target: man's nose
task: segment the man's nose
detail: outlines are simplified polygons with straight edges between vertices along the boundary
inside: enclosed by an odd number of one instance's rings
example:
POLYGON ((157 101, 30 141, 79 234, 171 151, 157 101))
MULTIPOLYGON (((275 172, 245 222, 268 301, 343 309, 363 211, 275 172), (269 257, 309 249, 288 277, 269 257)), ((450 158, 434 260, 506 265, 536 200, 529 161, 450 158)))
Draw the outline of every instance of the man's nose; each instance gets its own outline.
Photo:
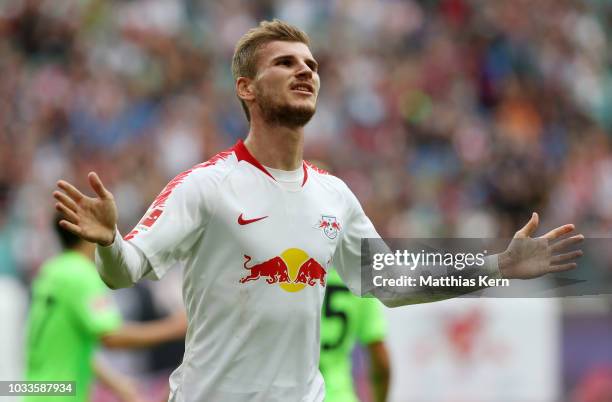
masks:
POLYGON ((313 70, 306 64, 301 62, 300 67, 300 68, 296 75, 301 78, 312 78, 313 74, 313 70))

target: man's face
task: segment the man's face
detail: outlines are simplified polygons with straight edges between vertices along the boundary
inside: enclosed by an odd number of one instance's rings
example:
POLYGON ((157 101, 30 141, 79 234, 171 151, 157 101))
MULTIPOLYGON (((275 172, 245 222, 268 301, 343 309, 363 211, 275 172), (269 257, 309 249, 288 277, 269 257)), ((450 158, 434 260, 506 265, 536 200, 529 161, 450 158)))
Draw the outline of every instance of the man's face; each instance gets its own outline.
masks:
POLYGON ((258 51, 257 76, 253 79, 255 102, 259 107, 266 122, 290 127, 302 127, 309 121, 314 114, 316 107, 316 102, 320 84, 319 76, 317 72, 318 66, 306 44, 298 42, 273 41, 263 45, 258 51))

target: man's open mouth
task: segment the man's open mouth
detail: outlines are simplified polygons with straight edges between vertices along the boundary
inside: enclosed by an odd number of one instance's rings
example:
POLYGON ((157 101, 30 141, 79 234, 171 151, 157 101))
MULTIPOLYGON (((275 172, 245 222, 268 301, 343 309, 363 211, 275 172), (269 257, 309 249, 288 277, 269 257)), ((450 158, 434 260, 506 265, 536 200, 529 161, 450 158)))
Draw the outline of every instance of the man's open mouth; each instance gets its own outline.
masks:
POLYGON ((308 94, 312 94, 314 93, 314 89, 312 85, 305 83, 299 83, 291 86, 291 90, 294 91, 308 94))

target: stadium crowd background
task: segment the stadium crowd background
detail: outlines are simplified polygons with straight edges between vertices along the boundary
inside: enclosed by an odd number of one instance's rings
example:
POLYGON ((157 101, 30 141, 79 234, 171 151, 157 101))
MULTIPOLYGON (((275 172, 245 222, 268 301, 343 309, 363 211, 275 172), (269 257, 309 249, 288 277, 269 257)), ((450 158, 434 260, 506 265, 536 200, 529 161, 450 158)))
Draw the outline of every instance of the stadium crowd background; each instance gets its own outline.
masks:
MULTIPOLYGON (((533 209, 540 212, 545 227, 573 221, 586 236, 609 236, 612 231, 612 46, 612 1, 524 0, 503 1, 455 0, 338 0, 184 1, 175 0, 11 0, 0 4, 0 277, 14 279, 26 290, 42 261, 59 250, 50 225, 54 202, 50 194, 60 176, 87 190, 86 172, 96 170, 118 201, 122 234, 129 232, 164 185, 179 172, 205 160, 247 135, 248 127, 234 93, 230 61, 236 40, 260 20, 276 17, 298 25, 311 35, 313 52, 321 66, 322 87, 317 112, 306 131, 306 158, 322 161, 351 186, 382 236, 432 236, 509 237, 526 220, 533 209)), ((576 305, 564 300, 565 323, 591 316, 609 332, 612 315, 609 300, 602 298, 576 305)), ((603 362, 612 368, 612 352, 601 352, 603 362)), ((566 392, 576 392, 577 380, 565 381, 566 392)))

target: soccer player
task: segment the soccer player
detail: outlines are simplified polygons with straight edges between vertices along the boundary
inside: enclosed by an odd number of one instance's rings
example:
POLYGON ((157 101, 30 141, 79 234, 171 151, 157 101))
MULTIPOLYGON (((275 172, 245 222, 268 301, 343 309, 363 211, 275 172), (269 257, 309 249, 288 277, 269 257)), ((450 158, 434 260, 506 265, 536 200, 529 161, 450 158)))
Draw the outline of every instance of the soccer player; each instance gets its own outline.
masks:
POLYGON ((370 381, 372 393, 375 402, 386 402, 389 384, 390 372, 388 353, 384 341, 386 333, 386 324, 380 303, 377 299, 369 298, 359 298, 351 293, 343 283, 337 272, 333 269, 329 271, 323 307, 321 326, 321 351, 319 367, 325 381, 326 397, 325 402, 354 402, 358 401, 353 385, 352 376, 352 358, 351 353, 358 342, 363 345, 368 354, 370 381))
MULTIPOLYGON (((195 401, 323 401, 324 384, 318 368, 319 354, 319 323, 327 270, 332 262, 351 291, 360 293, 361 238, 380 238, 353 194, 341 180, 318 169, 303 160, 304 127, 314 114, 320 83, 317 63, 310 51, 307 35, 291 25, 276 20, 262 23, 244 35, 237 44, 232 63, 236 91, 251 126, 246 140, 177 176, 164 188, 138 225, 123 238, 117 231, 117 209, 113 197, 95 172, 90 172, 88 178, 96 196, 87 196, 65 180, 58 181, 59 191, 55 191, 56 208, 64 214, 63 227, 97 245, 97 266, 102 279, 112 288, 131 286, 143 277, 161 278, 170 268, 179 264, 184 266, 184 298, 188 319, 184 362, 170 377, 172 402, 195 401)), ((574 230, 572 225, 561 226, 538 239, 529 239, 539 224, 535 213, 528 224, 516 234, 525 241, 512 241, 507 251, 494 258, 490 266, 491 274, 508 278, 527 278, 574 267, 575 253, 557 254, 579 238, 573 236, 559 245, 549 246, 548 242, 574 230)))
MULTIPOLYGON (((27 335, 26 381, 76 381, 76 396, 66 396, 63 401, 89 401, 90 387, 95 373, 100 379, 125 401, 134 401, 134 387, 93 357, 100 342, 110 348, 146 347, 170 340, 183 338, 187 324, 183 313, 178 313, 165 319, 143 323, 122 323, 120 314, 112 299, 109 291, 100 278, 93 262, 95 245, 84 240, 59 226, 59 216, 54 223, 64 251, 44 264, 34 282, 31 308, 28 320, 27 335)), ((26 397, 24 401, 39 401, 46 397, 26 397)), ((63 399, 59 397, 52 397, 56 400, 63 399)))

